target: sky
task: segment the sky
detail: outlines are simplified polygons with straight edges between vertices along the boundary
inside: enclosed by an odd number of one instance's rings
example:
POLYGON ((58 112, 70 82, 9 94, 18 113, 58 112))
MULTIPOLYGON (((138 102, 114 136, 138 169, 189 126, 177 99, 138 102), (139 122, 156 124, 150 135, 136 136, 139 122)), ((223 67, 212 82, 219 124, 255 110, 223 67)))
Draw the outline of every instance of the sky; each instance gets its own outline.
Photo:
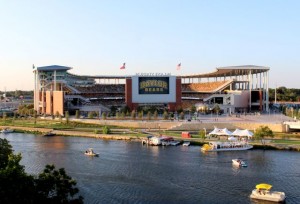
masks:
POLYGON ((32 66, 62 65, 72 67, 71 73, 82 75, 134 75, 138 73, 170 73, 174 75, 204 73, 213 72, 218 67, 246 65, 254 65, 270 67, 270 88, 284 86, 288 88, 299 88, 300 64, 300 1, 294 0, 251 0, 246 1, 234 0, 93 0, 86 1, 78 0, 53 0, 49 1, 31 0, 22 1, 12 0, 0 0, 0 91, 25 90, 33 90, 34 84, 32 66), (127 69, 119 70, 125 61, 127 69), (178 63, 181 63, 181 70, 175 70, 178 63))

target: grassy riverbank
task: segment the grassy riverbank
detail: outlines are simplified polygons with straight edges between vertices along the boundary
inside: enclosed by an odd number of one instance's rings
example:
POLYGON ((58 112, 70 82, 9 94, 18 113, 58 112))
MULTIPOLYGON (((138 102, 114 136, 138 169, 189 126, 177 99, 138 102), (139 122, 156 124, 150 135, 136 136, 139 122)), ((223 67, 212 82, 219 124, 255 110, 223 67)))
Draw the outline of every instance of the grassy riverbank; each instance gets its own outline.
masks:
MULTIPOLYGON (((11 127, 9 128, 15 129, 16 132, 28 132, 42 135, 47 132, 52 131, 59 135, 72 136, 93 137, 105 139, 128 140, 133 140, 145 138, 148 134, 155 135, 165 135, 174 137, 177 140, 186 140, 190 141, 192 145, 198 145, 200 146, 211 141, 215 141, 215 138, 209 140, 200 138, 199 132, 191 132, 193 138, 181 138, 181 131, 169 131, 162 129, 157 130, 157 129, 148 130, 135 128, 129 128, 117 126, 113 126, 107 125, 110 130, 110 134, 103 134, 104 125, 92 123, 69 121, 70 122, 55 120, 47 120, 35 119, 31 119, 12 119, 0 120, 0 128, 11 127)), ((300 138, 297 134, 279 133, 275 133, 275 138, 266 138, 266 144, 262 145, 261 141, 253 141, 249 142, 254 146, 255 149, 279 149, 300 151, 300 138)))

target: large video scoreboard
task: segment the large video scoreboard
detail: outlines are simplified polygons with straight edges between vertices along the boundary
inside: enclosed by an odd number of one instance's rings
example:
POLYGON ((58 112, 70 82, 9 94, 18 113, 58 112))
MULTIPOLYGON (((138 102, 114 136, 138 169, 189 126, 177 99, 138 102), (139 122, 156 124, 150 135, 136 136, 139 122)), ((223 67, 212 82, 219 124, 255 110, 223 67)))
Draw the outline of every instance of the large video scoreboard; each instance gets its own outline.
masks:
POLYGON ((132 79, 132 102, 135 103, 165 103, 176 102, 176 77, 174 76, 170 76, 160 75, 156 76, 150 75, 152 76, 147 76, 141 75, 143 76, 133 76, 132 79))
POLYGON ((138 79, 139 85, 138 83, 139 90, 139 94, 169 94, 169 77, 139 77, 139 81, 138 79))

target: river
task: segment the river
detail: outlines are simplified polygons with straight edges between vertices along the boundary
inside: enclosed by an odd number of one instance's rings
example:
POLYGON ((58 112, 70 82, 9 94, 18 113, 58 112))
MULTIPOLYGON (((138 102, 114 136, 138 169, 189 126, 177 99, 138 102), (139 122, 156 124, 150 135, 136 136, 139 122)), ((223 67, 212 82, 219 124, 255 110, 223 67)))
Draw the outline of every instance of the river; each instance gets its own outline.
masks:
POLYGON ((65 168, 68 174, 77 181, 77 186, 86 203, 267 203, 269 202, 254 201, 249 198, 250 193, 257 183, 269 183, 273 185, 273 190, 284 191, 287 197, 286 203, 300 203, 300 153, 289 151, 258 150, 206 153, 201 152, 199 146, 192 146, 186 147, 180 146, 156 147, 143 145, 139 142, 104 140, 90 138, 57 136, 51 137, 38 136, 30 134, 13 133, 4 135, 0 134, 0 138, 8 138, 16 153, 21 152, 23 157, 21 164, 26 166, 26 173, 37 174, 43 170, 46 164, 54 164, 58 168, 65 168), (238 157, 243 158, 249 165, 245 168, 236 168, 232 166, 231 160, 238 157), (83 152, 90 147, 101 155, 98 157, 88 157, 83 152))

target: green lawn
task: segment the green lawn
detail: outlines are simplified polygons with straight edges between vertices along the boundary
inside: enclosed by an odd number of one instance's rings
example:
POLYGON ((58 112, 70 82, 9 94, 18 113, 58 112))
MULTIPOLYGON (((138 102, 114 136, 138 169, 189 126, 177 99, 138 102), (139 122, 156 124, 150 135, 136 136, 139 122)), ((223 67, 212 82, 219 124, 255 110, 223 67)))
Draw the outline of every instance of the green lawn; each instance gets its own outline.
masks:
POLYGON ((300 141, 298 140, 289 140, 275 139, 277 140, 272 140, 272 143, 279 144, 300 144, 300 141))

